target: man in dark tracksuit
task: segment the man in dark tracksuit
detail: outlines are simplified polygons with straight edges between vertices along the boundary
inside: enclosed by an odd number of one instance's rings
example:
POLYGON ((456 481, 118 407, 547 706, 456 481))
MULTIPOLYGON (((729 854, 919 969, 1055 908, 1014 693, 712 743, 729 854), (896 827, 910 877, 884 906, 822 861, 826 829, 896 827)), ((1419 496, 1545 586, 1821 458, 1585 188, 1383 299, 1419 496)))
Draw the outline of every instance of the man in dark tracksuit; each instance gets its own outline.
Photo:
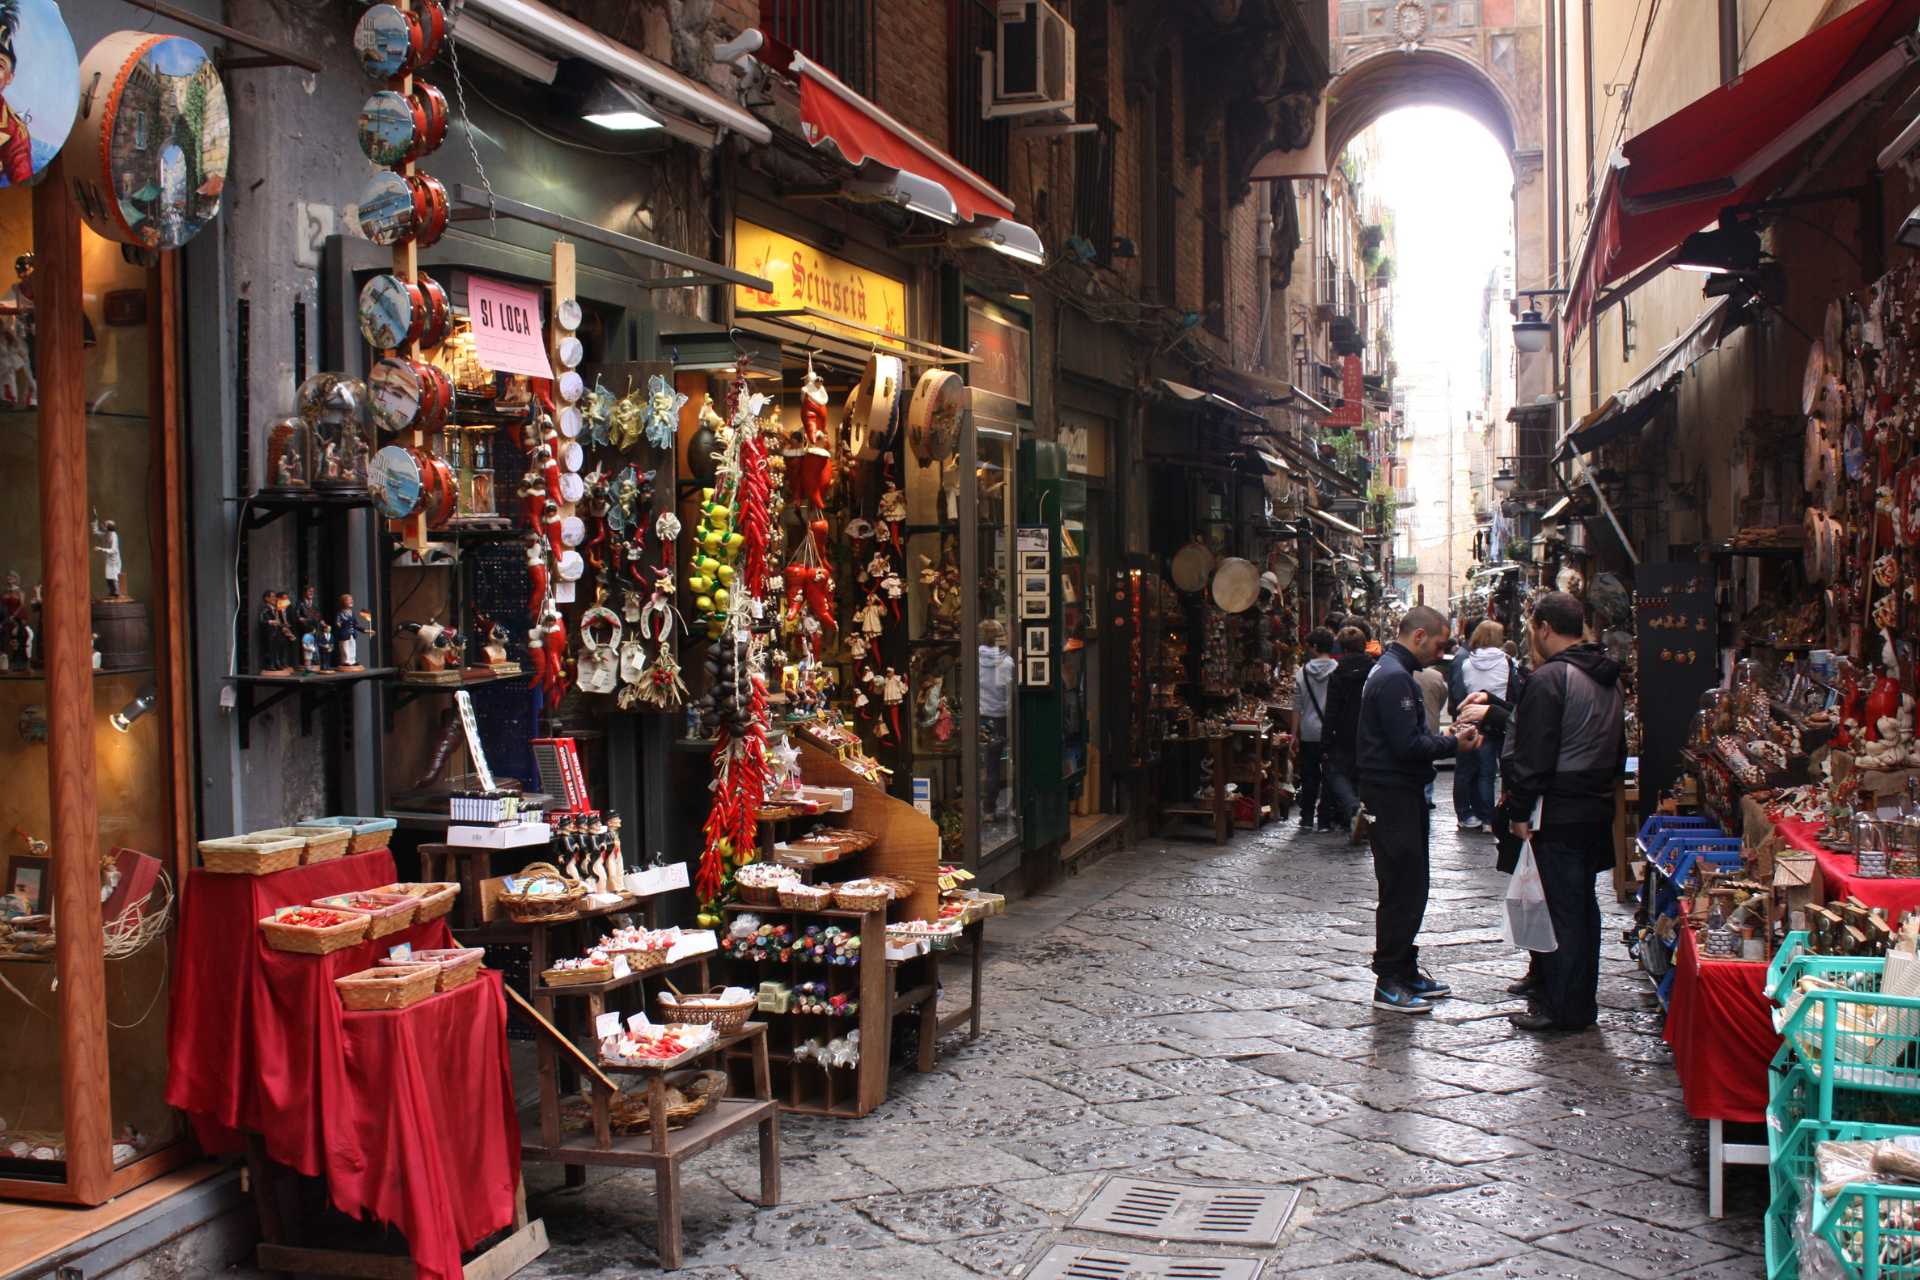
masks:
POLYGON ((1322 802, 1323 816, 1331 806, 1333 826, 1358 830, 1355 822, 1362 808, 1358 785, 1358 730, 1362 689, 1377 659, 1365 653, 1365 635, 1351 625, 1338 632, 1336 648, 1341 652, 1327 682, 1323 733, 1325 797, 1322 802))
MULTIPOLYGON (((1362 695, 1358 737, 1358 763, 1362 797, 1370 819, 1369 838, 1379 888, 1373 968, 1377 978, 1374 1006, 1406 1013, 1431 1013, 1431 997, 1448 995, 1450 987, 1418 969, 1416 939, 1423 919, 1429 888, 1429 808, 1423 791, 1435 778, 1434 760, 1479 747, 1479 734, 1469 723, 1455 738, 1428 731, 1425 696, 1413 674, 1436 659, 1449 634, 1446 617, 1428 606, 1415 606, 1402 620, 1398 640, 1387 648, 1368 677, 1362 695)), ((1476 707, 1468 715, 1485 714, 1476 707)))
POLYGON ((1538 599, 1528 629, 1536 664, 1512 713, 1502 767, 1510 814, 1525 815, 1512 823, 1515 835, 1531 839, 1557 941, 1557 950, 1533 955, 1535 1006, 1510 1020, 1522 1030, 1581 1030, 1596 1022, 1601 918, 1593 880, 1614 863, 1615 786, 1622 773, 1625 748, 1624 693, 1618 684, 1622 667, 1597 644, 1582 642, 1584 611, 1577 598, 1555 591, 1538 599), (1536 802, 1543 802, 1538 828, 1529 825, 1536 802))

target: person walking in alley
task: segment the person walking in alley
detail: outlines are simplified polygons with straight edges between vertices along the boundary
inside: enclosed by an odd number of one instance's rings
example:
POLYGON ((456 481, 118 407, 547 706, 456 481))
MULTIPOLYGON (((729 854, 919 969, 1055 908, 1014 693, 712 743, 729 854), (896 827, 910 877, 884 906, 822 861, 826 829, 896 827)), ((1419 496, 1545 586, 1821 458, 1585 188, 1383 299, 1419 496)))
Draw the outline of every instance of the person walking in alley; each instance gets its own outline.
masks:
POLYGON ((1568 593, 1550 592, 1536 602, 1528 631, 1534 665, 1511 717, 1504 767, 1508 807, 1515 836, 1531 840, 1557 942, 1556 951, 1534 954, 1532 971, 1537 983, 1528 1013, 1511 1015, 1512 1024, 1525 1031, 1582 1030, 1596 1022, 1601 918, 1594 880, 1613 865, 1615 786, 1622 773, 1625 749, 1624 694, 1618 683, 1622 668, 1599 644, 1583 641, 1583 605, 1568 593), (1537 827, 1531 823, 1536 802, 1541 803, 1537 827))
MULTIPOLYGON (((1500 623, 1488 619, 1475 626, 1468 647, 1455 658, 1450 687, 1455 716, 1473 693, 1484 693, 1494 704, 1510 704, 1516 700, 1521 682, 1514 665, 1502 648, 1504 629, 1500 623)), ((1482 747, 1471 753, 1463 752, 1456 757, 1453 797, 1459 830, 1475 831, 1494 822, 1499 756, 1505 737, 1488 720, 1482 723, 1482 747)))
POLYGON ((1300 780, 1299 800, 1300 806, 1299 830, 1314 830, 1318 811, 1320 831, 1335 830, 1329 815, 1337 809, 1331 795, 1322 797, 1322 778, 1326 749, 1324 738, 1329 679, 1338 664, 1330 654, 1335 645, 1334 635, 1325 628, 1317 628, 1308 634, 1307 643, 1314 656, 1302 667, 1296 700, 1298 725, 1292 749, 1298 761, 1300 780))
POLYGON ((1328 680, 1323 729, 1324 758, 1323 771, 1325 794, 1321 802, 1321 830, 1347 828, 1352 832, 1351 840, 1356 843, 1365 836, 1357 764, 1358 734, 1362 690, 1376 660, 1365 652, 1366 638, 1359 629, 1347 625, 1336 635, 1340 655, 1328 680), (1328 805, 1334 806, 1329 826, 1328 805))
POLYGON ((1423 919, 1429 888, 1429 810, 1423 789, 1435 779, 1434 760, 1477 749, 1481 738, 1471 722, 1484 714, 1484 706, 1464 708, 1456 737, 1437 734, 1428 730, 1425 696, 1414 675, 1437 658, 1448 637, 1447 617, 1429 606, 1417 606, 1406 613, 1396 641, 1387 648, 1364 685, 1358 731, 1358 761, 1362 798, 1370 820, 1369 838, 1378 888, 1373 969, 1376 975, 1375 1007, 1413 1014, 1432 1012, 1432 998, 1449 994, 1451 988, 1418 968, 1416 940, 1423 919))

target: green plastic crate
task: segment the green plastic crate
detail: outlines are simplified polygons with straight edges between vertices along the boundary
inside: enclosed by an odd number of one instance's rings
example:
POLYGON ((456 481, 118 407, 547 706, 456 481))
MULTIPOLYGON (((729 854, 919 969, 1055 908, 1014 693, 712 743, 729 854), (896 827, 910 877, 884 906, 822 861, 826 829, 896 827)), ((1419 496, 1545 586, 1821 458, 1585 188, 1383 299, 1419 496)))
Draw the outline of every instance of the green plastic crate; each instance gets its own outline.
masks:
POLYGON ((1798 1210, 1798 1196, 1785 1201, 1776 1196, 1764 1215, 1766 1280, 1797 1280, 1799 1272, 1799 1256, 1793 1233, 1794 1217, 1798 1210))
POLYGON ((1878 988, 1884 965, 1879 959, 1804 956, 1793 963, 1801 966, 1798 976, 1814 976, 1845 984, 1845 989, 1808 991, 1791 1013, 1782 1008, 1775 1018, 1784 1043, 1773 1061, 1777 1070, 1797 1062, 1809 1069, 1819 1094, 1808 1108, 1808 1117, 1830 1121, 1846 1117, 1835 1109, 1833 1094, 1837 1089, 1920 1097, 1920 998, 1883 995, 1878 988))
POLYGON ((1798 975, 1798 963, 1801 957, 1811 954, 1806 950, 1808 931, 1798 930, 1787 933, 1768 968, 1764 989, 1767 995, 1777 1003, 1781 1001, 1791 983, 1798 975))

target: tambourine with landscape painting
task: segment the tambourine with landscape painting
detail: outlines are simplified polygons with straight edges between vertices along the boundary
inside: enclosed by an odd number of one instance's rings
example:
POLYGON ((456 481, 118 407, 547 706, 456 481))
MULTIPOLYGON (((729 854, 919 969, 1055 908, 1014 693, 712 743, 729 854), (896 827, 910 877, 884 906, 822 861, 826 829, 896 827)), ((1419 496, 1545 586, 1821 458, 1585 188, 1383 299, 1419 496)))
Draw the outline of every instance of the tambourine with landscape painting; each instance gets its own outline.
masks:
POLYGON ((372 5, 356 23, 352 41, 354 52, 364 72, 376 80, 392 82, 430 64, 444 47, 447 31, 446 11, 433 0, 422 0, 413 9, 405 11, 386 3, 372 5))
POLYGON ((397 167, 415 161, 437 149, 443 140, 448 126, 449 112, 445 96, 435 87, 423 82, 416 85, 411 96, 392 90, 385 90, 375 94, 362 106, 357 135, 364 154, 376 164, 397 167))

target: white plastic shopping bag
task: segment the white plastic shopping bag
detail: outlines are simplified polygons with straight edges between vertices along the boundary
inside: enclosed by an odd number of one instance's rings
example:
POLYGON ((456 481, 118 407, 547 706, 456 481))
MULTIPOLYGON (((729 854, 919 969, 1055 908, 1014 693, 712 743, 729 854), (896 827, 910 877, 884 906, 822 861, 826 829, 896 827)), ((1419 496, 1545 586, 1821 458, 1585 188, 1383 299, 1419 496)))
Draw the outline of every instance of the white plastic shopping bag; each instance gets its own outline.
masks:
POLYGON ((1557 941, 1531 841, 1524 844, 1504 900, 1503 938, 1513 946, 1535 952, 1551 952, 1557 950, 1557 941))

